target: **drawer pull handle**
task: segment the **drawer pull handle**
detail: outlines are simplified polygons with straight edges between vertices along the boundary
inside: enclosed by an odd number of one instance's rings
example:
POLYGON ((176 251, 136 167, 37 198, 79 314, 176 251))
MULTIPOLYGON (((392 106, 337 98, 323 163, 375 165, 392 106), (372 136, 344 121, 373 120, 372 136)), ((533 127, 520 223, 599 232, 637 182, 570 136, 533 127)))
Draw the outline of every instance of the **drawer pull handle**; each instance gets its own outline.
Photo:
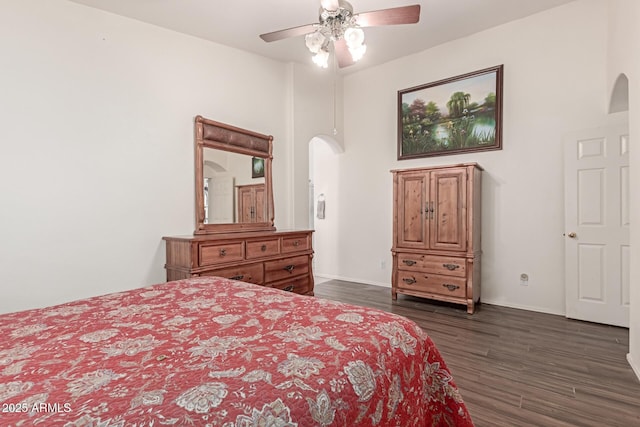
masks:
POLYGON ((261 251, 263 251, 263 252, 267 250, 267 247, 264 243, 261 247, 261 251))
POLYGON ((290 285, 285 287, 284 286, 283 290, 288 292, 292 292, 294 289, 294 285, 290 285))
POLYGON ((283 268, 285 270, 289 272, 290 273, 295 269, 295 265, 287 265, 287 266, 283 268))
POLYGON ((458 269, 460 266, 456 264, 443 264, 443 268, 444 267, 451 271, 458 269))
POLYGON ((451 284, 443 284, 442 286, 447 288, 448 290, 452 292, 460 288, 460 286, 451 284))
POLYGON ((295 247, 298 247, 300 244, 301 243, 297 240, 296 239, 293 243, 294 248, 295 247))
POLYGON ((222 248, 224 249, 220 249, 219 253, 221 257, 222 257, 226 256, 226 249, 222 248))
POLYGON ((403 278, 403 282, 405 282, 407 284, 411 284, 416 283, 416 279, 412 277, 410 278, 403 278))
POLYGON ((412 260, 403 260, 402 262, 408 266, 412 266, 416 264, 416 261, 412 260))
POLYGON ((242 280, 244 276, 245 275, 238 275, 230 277, 231 280, 242 280))

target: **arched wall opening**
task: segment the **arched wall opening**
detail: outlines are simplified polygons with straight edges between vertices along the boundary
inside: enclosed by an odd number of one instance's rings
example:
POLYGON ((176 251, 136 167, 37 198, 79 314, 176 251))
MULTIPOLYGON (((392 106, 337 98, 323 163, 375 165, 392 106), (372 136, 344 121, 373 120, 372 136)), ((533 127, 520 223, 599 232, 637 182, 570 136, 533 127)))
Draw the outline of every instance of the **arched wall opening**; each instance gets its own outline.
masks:
POLYGON ((338 252, 335 246, 339 243, 338 234, 339 225, 337 212, 339 203, 337 190, 339 183, 338 168, 334 166, 340 161, 340 154, 344 152, 342 145, 333 137, 326 135, 318 135, 309 140, 309 227, 315 230, 313 237, 314 241, 314 273, 318 282, 329 278, 326 274, 330 266, 337 262, 334 258, 338 252))
POLYGON ((629 110, 629 84, 627 76, 622 72, 617 78, 614 84, 612 92, 610 97, 609 108, 609 114, 614 113, 621 112, 629 110))

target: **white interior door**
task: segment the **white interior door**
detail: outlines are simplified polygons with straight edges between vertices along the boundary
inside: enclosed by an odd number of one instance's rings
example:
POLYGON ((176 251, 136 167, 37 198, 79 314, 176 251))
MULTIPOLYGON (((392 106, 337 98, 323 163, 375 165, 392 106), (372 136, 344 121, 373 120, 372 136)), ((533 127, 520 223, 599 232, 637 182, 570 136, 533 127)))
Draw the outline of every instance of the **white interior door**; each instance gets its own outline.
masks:
POLYGON ((234 223, 234 178, 227 175, 217 175, 210 179, 209 186, 209 223, 215 224, 218 223, 234 223))
POLYGON ((565 140, 565 259, 566 317, 625 327, 629 327, 629 185, 629 140, 627 126, 613 126, 576 133, 565 140))

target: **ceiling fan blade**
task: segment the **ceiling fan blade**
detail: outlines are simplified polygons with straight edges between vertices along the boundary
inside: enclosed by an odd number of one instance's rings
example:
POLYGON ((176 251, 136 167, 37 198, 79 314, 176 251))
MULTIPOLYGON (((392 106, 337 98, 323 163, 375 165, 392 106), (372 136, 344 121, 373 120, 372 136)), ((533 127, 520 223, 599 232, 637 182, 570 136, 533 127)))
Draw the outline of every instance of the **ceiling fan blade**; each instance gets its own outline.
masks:
POLYGON ((379 10, 361 13, 357 15, 357 24, 362 27, 405 24, 409 24, 418 23, 420 16, 420 4, 379 10))
POLYGON ((354 64, 352 56, 348 49, 345 39, 340 39, 334 42, 335 55, 339 68, 343 68, 354 64))
POLYGON ((306 25, 300 26, 268 33, 262 34, 259 36, 266 42, 271 42, 287 38, 299 36, 314 32, 317 24, 308 24, 306 25))
POLYGON ((320 3, 321 3, 321 7, 329 11, 334 11, 338 9, 339 7, 339 1, 337 0, 321 0, 320 3))

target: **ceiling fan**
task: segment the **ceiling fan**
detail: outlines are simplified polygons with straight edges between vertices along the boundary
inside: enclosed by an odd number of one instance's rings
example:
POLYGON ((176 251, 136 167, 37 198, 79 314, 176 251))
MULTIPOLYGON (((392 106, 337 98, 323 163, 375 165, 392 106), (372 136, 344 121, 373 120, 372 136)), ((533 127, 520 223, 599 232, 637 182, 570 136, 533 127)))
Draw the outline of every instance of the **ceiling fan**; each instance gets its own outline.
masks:
POLYGON ((353 64, 363 56, 366 50, 363 27, 418 23, 420 15, 420 4, 372 11, 354 14, 352 5, 345 0, 320 0, 321 6, 319 12, 319 22, 272 32, 260 35, 264 41, 271 42, 287 38, 304 35, 307 48, 314 54, 313 59, 314 63, 324 68, 328 67, 329 49, 332 42, 338 66, 342 68, 353 64))

